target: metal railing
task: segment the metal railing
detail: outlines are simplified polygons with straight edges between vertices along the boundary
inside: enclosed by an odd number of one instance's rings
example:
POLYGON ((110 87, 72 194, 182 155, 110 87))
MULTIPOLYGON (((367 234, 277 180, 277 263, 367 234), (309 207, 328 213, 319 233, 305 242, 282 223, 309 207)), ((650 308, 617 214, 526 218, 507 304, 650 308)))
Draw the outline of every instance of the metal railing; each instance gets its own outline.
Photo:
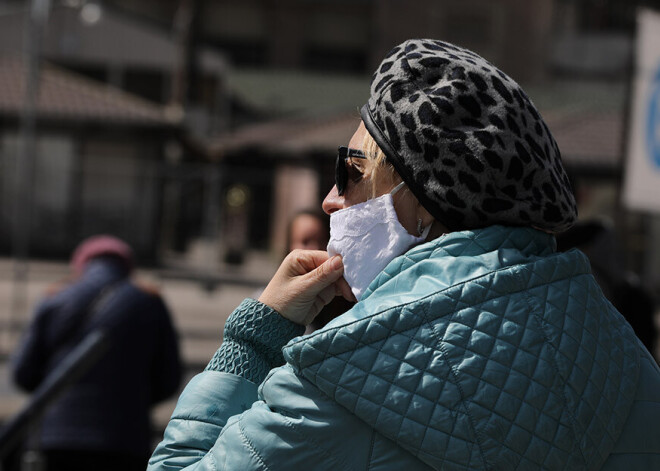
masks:
POLYGON ((102 330, 96 330, 89 333, 61 362, 45 379, 32 395, 26 405, 0 428, 0 471, 2 467, 2 462, 20 443, 53 402, 101 359, 102 355, 107 351, 110 345, 108 334, 102 330))

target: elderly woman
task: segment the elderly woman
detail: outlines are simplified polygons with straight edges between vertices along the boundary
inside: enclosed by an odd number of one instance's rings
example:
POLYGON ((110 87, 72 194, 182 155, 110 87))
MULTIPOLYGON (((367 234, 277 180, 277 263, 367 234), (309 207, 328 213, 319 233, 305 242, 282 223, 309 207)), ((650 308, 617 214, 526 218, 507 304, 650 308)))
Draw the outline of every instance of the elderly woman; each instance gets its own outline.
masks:
POLYGON ((347 147, 339 150, 335 185, 322 204, 331 217, 331 238, 327 251, 296 251, 287 257, 259 300, 246 299, 227 321, 223 343, 205 371, 190 382, 180 398, 164 437, 151 459, 150 469, 239 470, 367 470, 660 469, 660 371, 623 318, 603 296, 581 251, 557 253, 553 234, 570 226, 576 219, 575 203, 554 139, 533 104, 511 78, 471 51, 434 40, 410 40, 392 49, 375 73, 368 104, 361 109, 362 121, 347 147), (336 294, 359 301, 352 309, 310 335, 295 337, 336 294))

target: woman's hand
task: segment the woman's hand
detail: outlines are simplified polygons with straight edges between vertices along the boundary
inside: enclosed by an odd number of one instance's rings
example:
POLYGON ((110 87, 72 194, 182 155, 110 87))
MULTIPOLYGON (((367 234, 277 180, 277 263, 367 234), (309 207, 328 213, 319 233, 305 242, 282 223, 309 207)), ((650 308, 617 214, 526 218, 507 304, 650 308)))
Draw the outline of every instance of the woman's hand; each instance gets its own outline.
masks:
POLYGON ((309 325, 325 305, 329 303, 334 297, 339 295, 350 301, 357 302, 349 286, 342 276, 343 272, 343 266, 340 255, 329 258, 326 251, 293 250, 284 260, 268 285, 259 298, 260 302, 269 306, 291 321, 303 325, 309 325))

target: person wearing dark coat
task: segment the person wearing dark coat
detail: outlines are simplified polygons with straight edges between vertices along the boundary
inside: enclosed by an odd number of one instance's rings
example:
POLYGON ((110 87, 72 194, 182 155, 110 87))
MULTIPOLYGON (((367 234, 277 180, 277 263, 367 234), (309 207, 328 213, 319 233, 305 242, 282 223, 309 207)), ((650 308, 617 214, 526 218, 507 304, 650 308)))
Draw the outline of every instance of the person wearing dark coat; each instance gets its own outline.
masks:
POLYGON ((144 469, 151 449, 150 407, 175 393, 180 385, 181 369, 177 337, 166 305, 157 292, 140 287, 129 278, 133 264, 131 249, 123 242, 111 236, 97 236, 84 241, 75 252, 72 261, 76 281, 46 298, 38 305, 32 322, 13 360, 13 378, 17 385, 28 392, 34 391, 89 332, 99 328, 109 334, 110 346, 97 364, 63 394, 47 411, 42 421, 38 435, 32 438, 44 455, 47 470, 103 469, 144 469))

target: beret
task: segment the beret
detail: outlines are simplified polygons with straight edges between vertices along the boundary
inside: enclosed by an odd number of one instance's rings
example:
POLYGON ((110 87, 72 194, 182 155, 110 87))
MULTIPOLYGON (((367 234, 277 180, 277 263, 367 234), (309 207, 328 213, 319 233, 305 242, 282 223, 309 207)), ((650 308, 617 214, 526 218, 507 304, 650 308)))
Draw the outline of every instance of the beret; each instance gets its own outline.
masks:
POLYGON ((133 252, 130 246, 119 238, 109 235, 96 235, 83 240, 74 251, 71 260, 71 265, 73 270, 76 275, 82 274, 88 262, 94 258, 102 256, 114 256, 121 260, 126 268, 129 272, 133 269, 134 263, 134 257, 133 252))
POLYGON ((529 98, 514 80, 474 52, 445 42, 429 39, 413 39, 398 45, 389 52, 373 75, 369 101, 360 111, 367 130, 425 209, 451 230, 472 229, 497 224, 535 227, 552 232, 559 232, 571 226, 577 218, 577 207, 569 179, 563 167, 559 149, 546 124, 529 98))

